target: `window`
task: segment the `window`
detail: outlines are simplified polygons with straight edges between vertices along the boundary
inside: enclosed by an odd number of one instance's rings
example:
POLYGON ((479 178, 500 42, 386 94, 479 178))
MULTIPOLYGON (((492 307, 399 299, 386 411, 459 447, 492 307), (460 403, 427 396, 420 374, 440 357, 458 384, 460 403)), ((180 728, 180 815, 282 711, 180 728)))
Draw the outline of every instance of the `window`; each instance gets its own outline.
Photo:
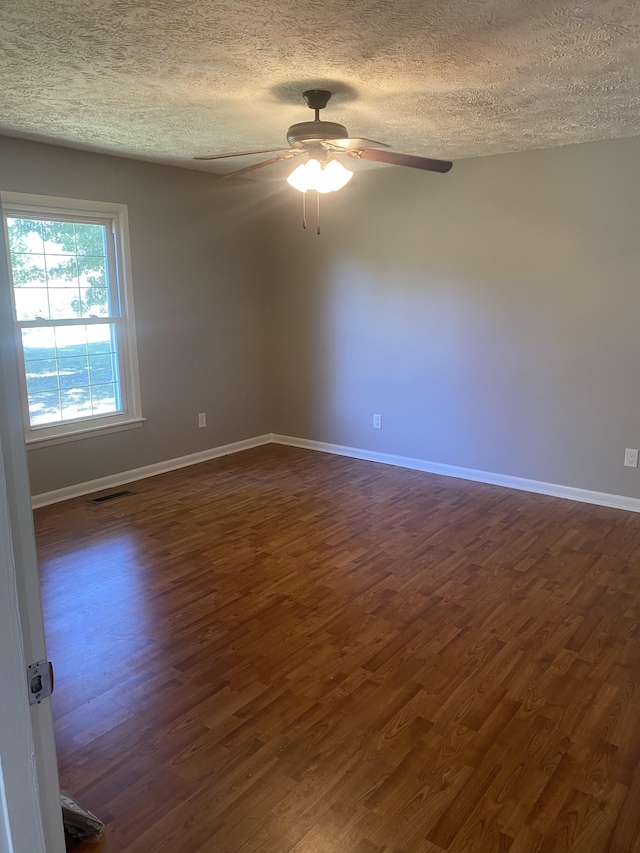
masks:
POLYGON ((91 435, 96 431, 122 429, 141 425, 132 297, 130 287, 126 206, 64 199, 45 198, 11 193, 1 193, 9 257, 17 347, 22 370, 23 409, 28 444, 54 443, 91 435))

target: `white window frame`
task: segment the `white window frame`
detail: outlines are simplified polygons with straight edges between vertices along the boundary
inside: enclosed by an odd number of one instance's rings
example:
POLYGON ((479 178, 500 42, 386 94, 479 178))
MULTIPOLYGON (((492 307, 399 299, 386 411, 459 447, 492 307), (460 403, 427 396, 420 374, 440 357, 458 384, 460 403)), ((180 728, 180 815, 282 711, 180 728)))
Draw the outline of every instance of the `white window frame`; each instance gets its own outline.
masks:
MULTIPOLYGON (((13 282, 10 283, 17 353, 20 367, 20 381, 26 442, 28 449, 87 438, 98 435, 142 426, 144 422, 141 406, 133 299, 127 206, 123 204, 53 197, 3 191, 0 195, 4 216, 3 225, 7 250, 7 263, 11 274, 7 218, 24 216, 47 218, 70 221, 94 222, 105 225, 110 236, 110 249, 116 281, 109 285, 116 287, 120 314, 104 318, 104 322, 113 322, 117 329, 122 411, 113 414, 95 415, 51 425, 30 426, 25 366, 22 346, 21 325, 16 319, 13 282)), ((42 325, 54 325, 56 321, 45 321, 42 325)))

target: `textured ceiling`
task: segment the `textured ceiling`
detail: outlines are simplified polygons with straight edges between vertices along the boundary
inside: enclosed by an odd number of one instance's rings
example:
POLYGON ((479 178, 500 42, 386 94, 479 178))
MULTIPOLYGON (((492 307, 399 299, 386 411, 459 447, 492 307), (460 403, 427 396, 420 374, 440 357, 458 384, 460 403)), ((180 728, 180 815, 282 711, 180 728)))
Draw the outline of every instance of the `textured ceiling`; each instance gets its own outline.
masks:
POLYGON ((205 166, 188 162, 193 155, 280 146, 289 124, 313 118, 300 96, 305 88, 329 88, 336 94, 321 118, 346 124, 351 135, 383 140, 397 151, 454 159, 640 134, 640 3, 636 0, 538 0, 481 0, 434 2, 427 0, 87 0, 2 0, 0 7, 0 132, 216 171, 248 165, 250 160, 223 161, 205 166))

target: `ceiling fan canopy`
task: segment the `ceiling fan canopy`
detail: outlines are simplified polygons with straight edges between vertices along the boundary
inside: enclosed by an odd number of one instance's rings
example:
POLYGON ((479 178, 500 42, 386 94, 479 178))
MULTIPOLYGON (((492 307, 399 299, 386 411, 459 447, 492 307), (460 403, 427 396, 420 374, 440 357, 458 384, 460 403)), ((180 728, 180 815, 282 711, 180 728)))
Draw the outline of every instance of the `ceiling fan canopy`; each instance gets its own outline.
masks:
POLYGON ((314 89, 303 92, 303 97, 309 108, 315 111, 315 117, 313 121, 297 123, 289 127, 286 134, 287 140, 291 146, 302 146, 306 144, 315 142, 320 143, 333 140, 348 139, 348 133, 346 127, 340 124, 321 120, 319 116, 320 111, 326 107, 331 95, 330 91, 314 89))

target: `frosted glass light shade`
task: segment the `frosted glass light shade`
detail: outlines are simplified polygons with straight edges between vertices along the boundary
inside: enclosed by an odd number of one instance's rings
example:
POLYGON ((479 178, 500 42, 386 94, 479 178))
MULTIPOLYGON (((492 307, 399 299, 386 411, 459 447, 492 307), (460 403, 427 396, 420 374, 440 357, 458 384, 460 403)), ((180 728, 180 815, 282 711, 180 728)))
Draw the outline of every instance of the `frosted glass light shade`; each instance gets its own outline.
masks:
POLYGON ((305 163, 300 165, 287 177, 287 182, 302 193, 312 189, 322 193, 335 191, 343 187, 351 178, 353 174, 338 162, 333 159, 323 166, 316 159, 310 159, 305 163))
POLYGON ((353 173, 345 168, 342 164, 335 160, 330 160, 321 171, 316 190, 322 193, 336 191, 345 186, 352 177, 353 173))
POLYGON ((287 182, 296 189, 302 192, 305 192, 311 189, 315 189, 321 170, 320 164, 317 160, 311 159, 300 165, 288 176, 287 182))

